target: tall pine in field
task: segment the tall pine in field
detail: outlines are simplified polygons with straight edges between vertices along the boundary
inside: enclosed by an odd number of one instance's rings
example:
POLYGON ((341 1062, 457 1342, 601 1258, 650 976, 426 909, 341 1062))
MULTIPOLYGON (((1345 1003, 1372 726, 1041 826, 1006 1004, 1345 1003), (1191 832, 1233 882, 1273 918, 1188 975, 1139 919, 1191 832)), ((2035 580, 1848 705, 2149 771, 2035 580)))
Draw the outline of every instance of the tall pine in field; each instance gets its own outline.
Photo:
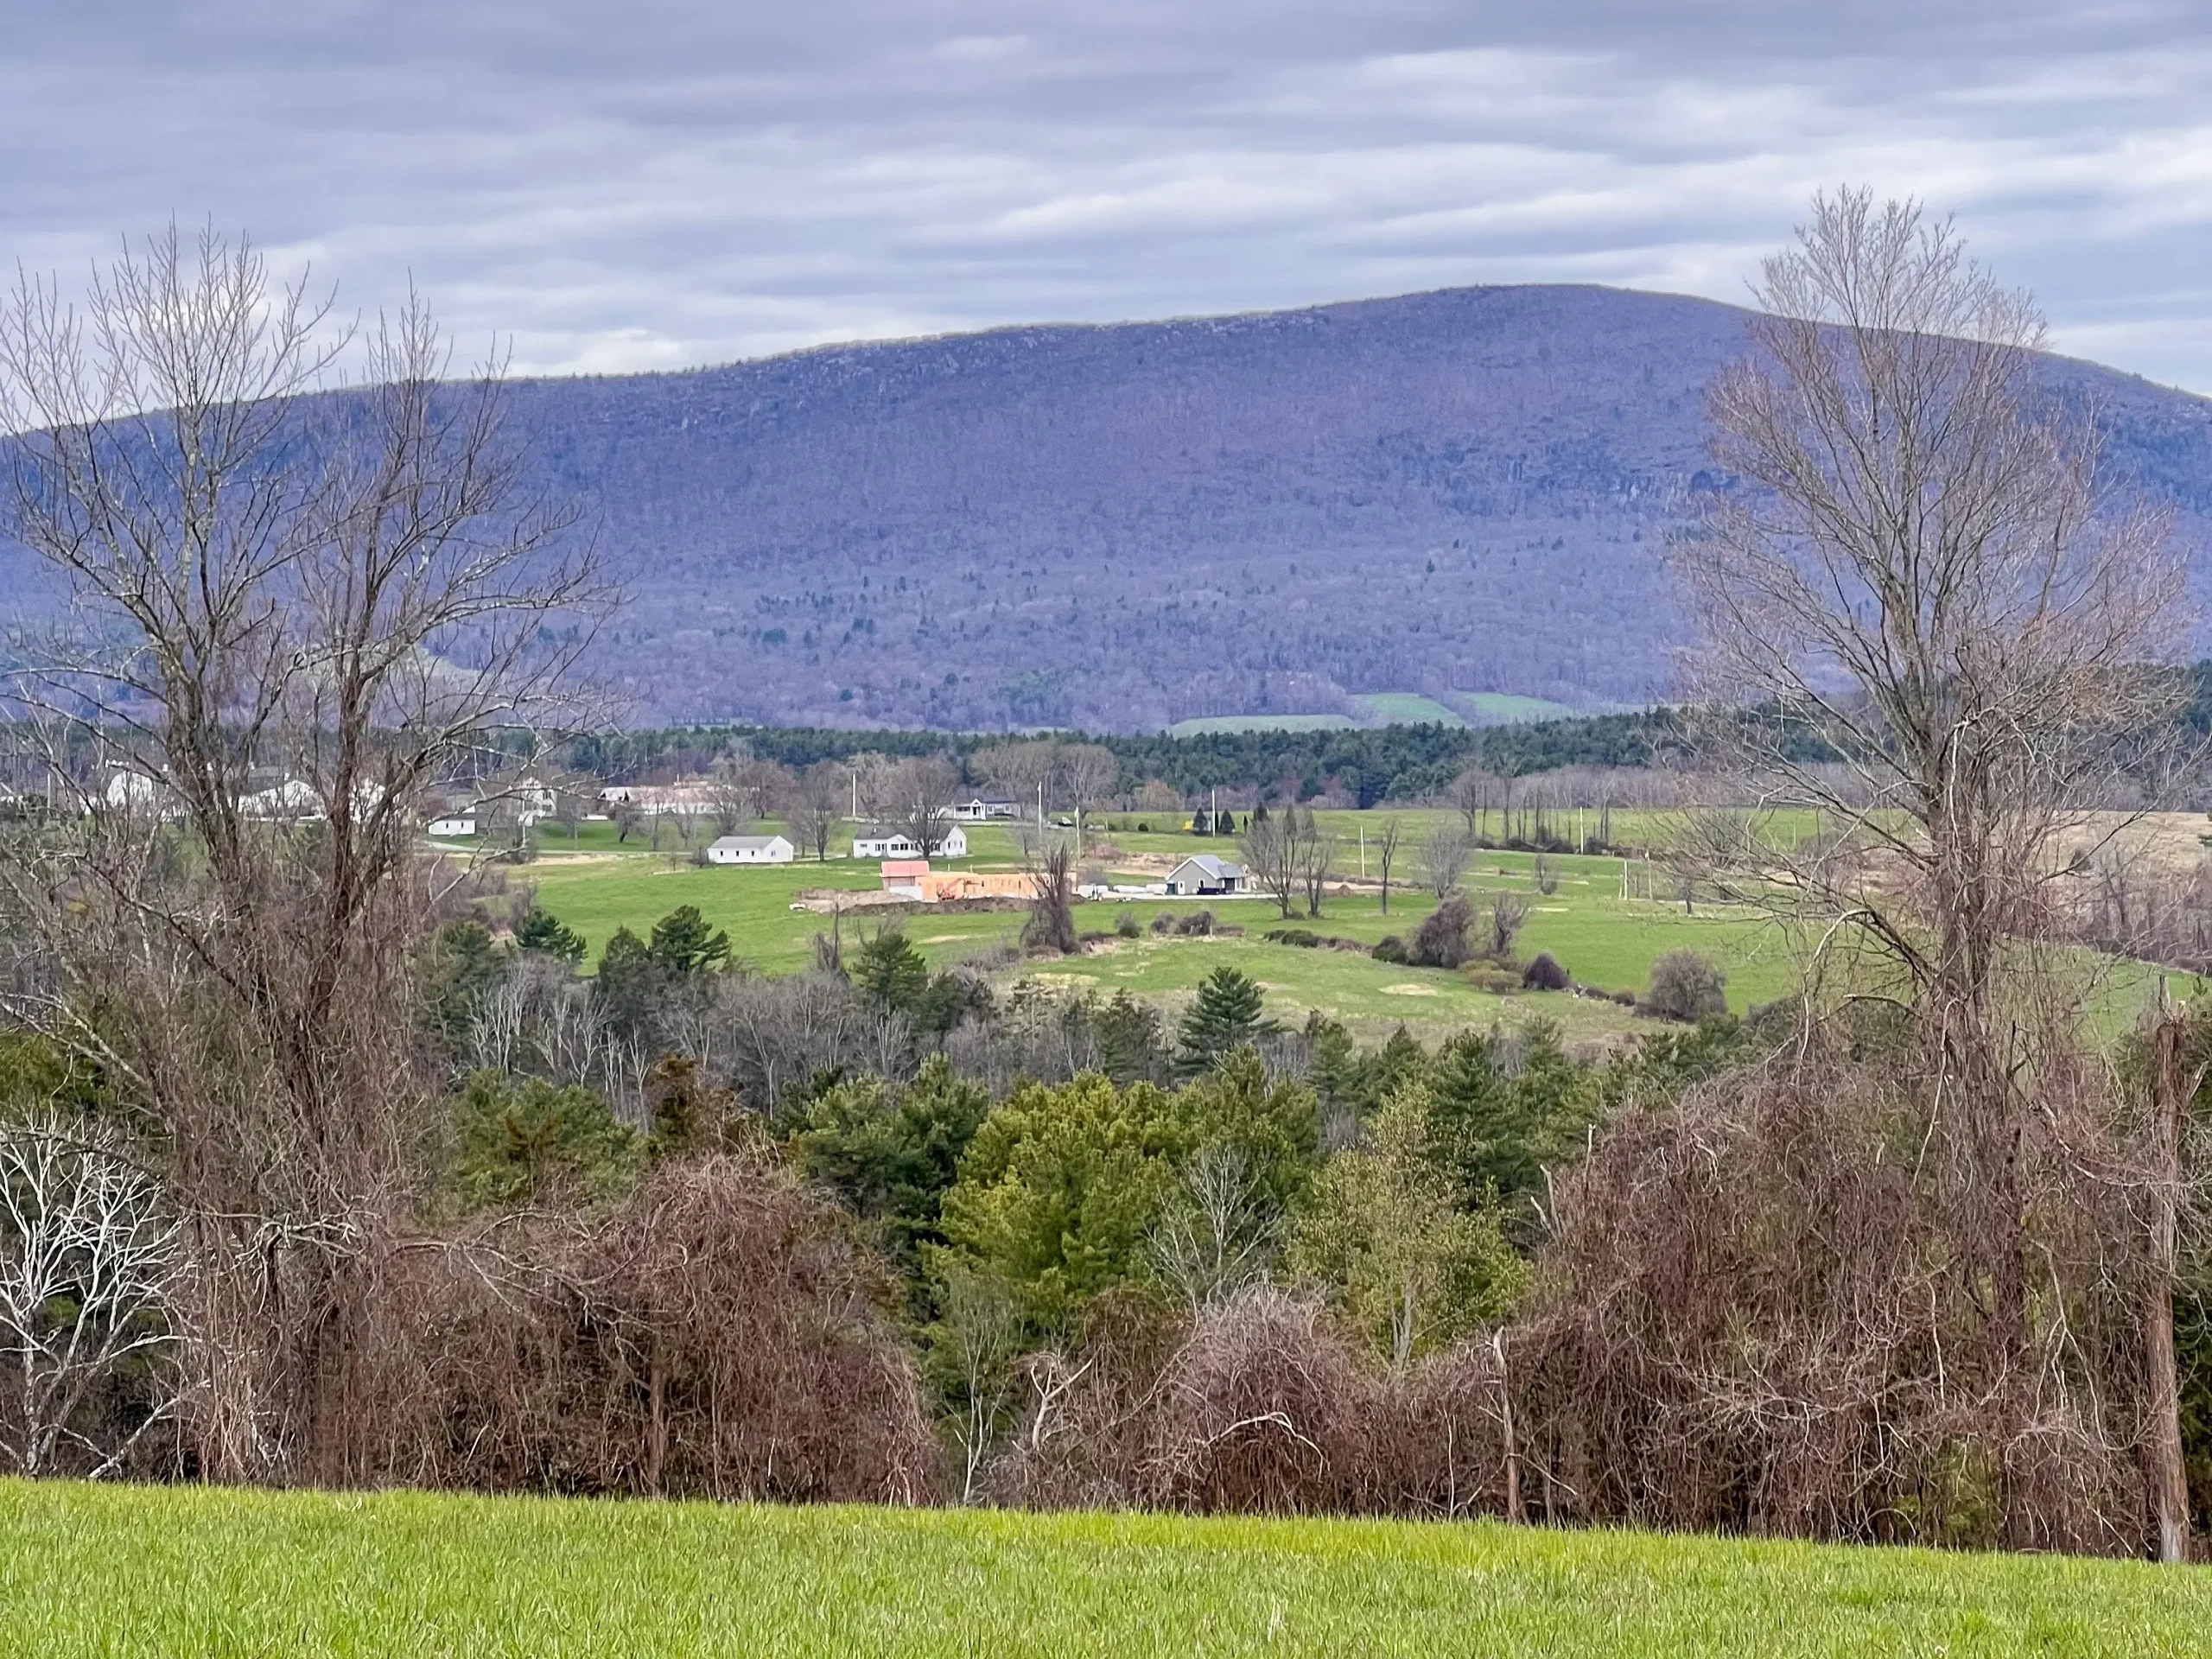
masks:
POLYGON ((1227 1053, 1279 1028, 1274 1021, 1265 1018, 1260 986, 1248 976, 1225 963, 1214 969, 1200 985, 1196 1000, 1184 1016, 1179 1033, 1181 1046, 1179 1064, 1192 1073, 1208 1070, 1227 1053))

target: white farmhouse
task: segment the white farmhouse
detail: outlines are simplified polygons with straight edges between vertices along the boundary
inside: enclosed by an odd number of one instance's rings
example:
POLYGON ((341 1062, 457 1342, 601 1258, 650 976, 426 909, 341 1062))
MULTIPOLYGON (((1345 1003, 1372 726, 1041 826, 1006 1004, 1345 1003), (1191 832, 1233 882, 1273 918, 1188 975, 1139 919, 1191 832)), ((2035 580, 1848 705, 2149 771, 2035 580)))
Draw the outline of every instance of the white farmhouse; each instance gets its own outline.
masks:
POLYGON ((901 830, 871 828, 855 836, 851 856, 862 859, 907 861, 926 858, 960 859, 968 855, 968 844, 964 831, 957 823, 948 825, 925 852, 908 834, 901 830))
POLYGON ((979 796, 957 804, 952 809, 954 817, 963 823, 981 823, 995 820, 1012 820, 1019 814, 1016 804, 1011 801, 979 796))
POLYGON ((313 785, 299 779, 287 779, 268 787, 239 797, 237 804, 243 816, 257 819, 275 820, 289 819, 303 821, 320 815, 323 807, 322 797, 313 785))
POLYGON ((705 849, 709 863, 720 865, 789 864, 796 855, 793 843, 781 835, 770 836, 725 836, 715 841, 705 849))

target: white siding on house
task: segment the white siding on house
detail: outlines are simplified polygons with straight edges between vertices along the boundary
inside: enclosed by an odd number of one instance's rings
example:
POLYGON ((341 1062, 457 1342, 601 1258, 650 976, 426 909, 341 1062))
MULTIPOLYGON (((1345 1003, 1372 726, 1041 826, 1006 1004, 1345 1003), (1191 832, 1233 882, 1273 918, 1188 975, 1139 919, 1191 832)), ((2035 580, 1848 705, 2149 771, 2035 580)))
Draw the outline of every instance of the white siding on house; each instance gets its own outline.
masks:
POLYGON ((726 865, 753 864, 785 864, 791 861, 796 851, 791 842, 780 835, 771 836, 722 836, 709 845, 706 856, 710 863, 726 865))
POLYGON ((1240 893, 1247 890, 1246 874, 1243 868, 1212 855, 1195 855, 1185 859, 1166 878, 1166 891, 1173 896, 1189 896, 1240 893))
POLYGON ((968 855, 968 842, 963 829, 954 823, 936 838, 926 853, 905 832, 875 829, 864 831, 855 838, 852 857, 880 860, 909 860, 927 857, 958 859, 968 855))

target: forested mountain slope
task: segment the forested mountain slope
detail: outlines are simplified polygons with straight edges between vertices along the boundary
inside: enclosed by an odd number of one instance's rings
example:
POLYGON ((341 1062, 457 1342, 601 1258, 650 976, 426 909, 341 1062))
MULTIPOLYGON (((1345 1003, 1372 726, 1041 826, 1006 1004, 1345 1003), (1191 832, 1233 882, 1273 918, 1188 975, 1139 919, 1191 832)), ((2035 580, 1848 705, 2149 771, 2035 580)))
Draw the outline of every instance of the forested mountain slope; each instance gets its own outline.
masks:
MULTIPOLYGON (((982 729, 1033 724, 1139 731, 1193 715, 1338 712, 1348 692, 1509 690, 1592 707, 1664 697, 1681 631, 1662 564, 1666 535, 1715 478, 1707 452, 1700 392, 1718 365, 1743 353, 1745 313, 1706 301, 1582 286, 1463 289, 1284 313, 1109 327, 1035 327, 918 341, 844 346, 684 373, 521 383, 514 409, 544 486, 586 495, 632 601, 607 637, 603 664, 646 721, 704 720, 982 729)), ((2053 359, 2054 385, 2103 409, 2115 463, 2178 504, 2180 532, 2201 541, 2212 528, 2212 404, 2095 366, 2053 359)))

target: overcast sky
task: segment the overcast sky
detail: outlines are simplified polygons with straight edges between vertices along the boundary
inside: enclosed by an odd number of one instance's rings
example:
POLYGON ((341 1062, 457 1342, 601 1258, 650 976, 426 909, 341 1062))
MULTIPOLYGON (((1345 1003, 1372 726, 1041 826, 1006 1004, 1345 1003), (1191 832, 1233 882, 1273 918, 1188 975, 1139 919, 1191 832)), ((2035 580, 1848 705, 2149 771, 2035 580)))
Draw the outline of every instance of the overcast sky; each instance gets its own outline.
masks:
POLYGON ((2212 23, 2205 0, 2054 5, 2044 0, 1033 0, 1024 5, 925 0, 111 0, 103 4, 0 6, 0 252, 32 267, 76 268, 123 231, 210 218, 339 279, 349 306, 375 307, 416 281, 466 342, 510 334, 520 369, 607 372, 707 364, 821 342, 1047 320, 1117 320, 1292 305, 1478 282, 1592 281, 1735 298, 1815 187, 1858 181, 1955 213, 1978 252, 2045 302, 2063 348, 2212 393, 2212 23))

